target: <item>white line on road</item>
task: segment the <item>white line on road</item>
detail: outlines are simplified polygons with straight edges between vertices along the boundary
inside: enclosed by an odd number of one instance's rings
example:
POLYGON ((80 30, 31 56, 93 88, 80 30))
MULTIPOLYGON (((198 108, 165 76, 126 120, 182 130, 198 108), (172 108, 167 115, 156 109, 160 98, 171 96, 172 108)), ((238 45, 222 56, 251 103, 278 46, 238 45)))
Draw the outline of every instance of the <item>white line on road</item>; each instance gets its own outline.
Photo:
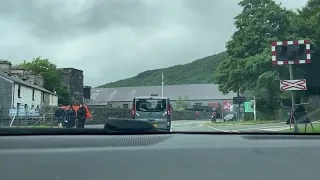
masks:
POLYGON ((208 126, 204 126, 208 128, 209 128, 222 132, 230 132, 230 131, 219 129, 214 127, 208 126))
POLYGON ((253 127, 249 128, 237 129, 237 131, 253 130, 257 130, 270 129, 274 129, 285 128, 287 127, 279 126, 268 126, 270 127, 267 126, 265 127, 253 127))
POLYGON ((280 131, 285 130, 291 128, 289 127, 284 127, 280 128, 273 128, 265 129, 261 129, 259 130, 270 131, 280 131))

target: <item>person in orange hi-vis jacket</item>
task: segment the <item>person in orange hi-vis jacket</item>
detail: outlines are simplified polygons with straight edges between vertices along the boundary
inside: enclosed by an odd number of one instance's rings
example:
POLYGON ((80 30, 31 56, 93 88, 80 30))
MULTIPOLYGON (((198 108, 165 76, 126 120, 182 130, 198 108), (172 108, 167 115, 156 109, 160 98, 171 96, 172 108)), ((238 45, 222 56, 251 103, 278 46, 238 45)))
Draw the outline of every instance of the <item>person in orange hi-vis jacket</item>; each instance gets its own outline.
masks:
POLYGON ((86 110, 86 119, 91 119, 91 117, 92 117, 88 107, 85 105, 83 105, 86 110))
MULTIPOLYGON (((92 116, 89 110, 88 106, 87 106, 83 104, 83 105, 86 110, 86 118, 89 119, 92 117, 92 116)), ((73 106, 73 108, 77 111, 79 108, 79 106, 73 106)), ((67 106, 63 106, 60 108, 67 109, 67 106)))

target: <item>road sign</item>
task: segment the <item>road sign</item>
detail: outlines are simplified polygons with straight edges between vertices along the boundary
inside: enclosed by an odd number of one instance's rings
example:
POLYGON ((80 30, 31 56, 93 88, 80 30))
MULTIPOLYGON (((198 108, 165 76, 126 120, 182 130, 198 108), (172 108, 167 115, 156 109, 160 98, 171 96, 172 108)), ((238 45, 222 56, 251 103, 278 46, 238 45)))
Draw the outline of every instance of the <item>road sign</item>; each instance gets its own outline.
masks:
POLYGON ((230 101, 224 101, 223 103, 223 107, 224 111, 228 112, 229 111, 231 110, 232 102, 230 101))
POLYGON ((305 90, 307 89, 306 80, 304 79, 300 79, 302 80, 280 80, 280 89, 281 91, 296 90, 305 90))
POLYGON ((245 113, 246 112, 254 112, 253 101, 248 101, 250 102, 244 102, 245 113))
POLYGON ((272 45, 272 64, 278 65, 289 64, 302 64, 311 63, 310 40, 297 40, 295 41, 290 41, 272 42, 271 47, 272 45))

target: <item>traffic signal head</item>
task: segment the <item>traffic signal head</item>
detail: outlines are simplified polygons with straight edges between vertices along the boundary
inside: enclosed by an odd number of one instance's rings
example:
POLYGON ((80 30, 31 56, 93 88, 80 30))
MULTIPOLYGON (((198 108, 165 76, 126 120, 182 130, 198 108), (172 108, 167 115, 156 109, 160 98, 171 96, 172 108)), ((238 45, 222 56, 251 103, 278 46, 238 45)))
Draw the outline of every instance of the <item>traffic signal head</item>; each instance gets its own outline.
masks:
POLYGON ((300 64, 311 63, 310 46, 310 41, 308 40, 298 40, 294 41, 290 41, 272 42, 271 46, 272 50, 272 64, 280 64, 278 65, 285 64, 300 64))
POLYGON ((276 60, 279 61, 290 61, 299 60, 303 60, 307 59, 306 46, 307 45, 301 44, 292 44, 288 45, 277 45, 276 48, 276 60))

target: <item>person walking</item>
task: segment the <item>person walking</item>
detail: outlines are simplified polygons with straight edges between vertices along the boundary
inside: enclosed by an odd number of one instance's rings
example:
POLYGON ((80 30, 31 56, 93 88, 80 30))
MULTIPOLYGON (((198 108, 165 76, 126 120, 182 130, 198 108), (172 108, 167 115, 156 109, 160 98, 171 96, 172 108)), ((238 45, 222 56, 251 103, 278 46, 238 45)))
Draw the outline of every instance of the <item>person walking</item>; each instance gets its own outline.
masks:
POLYGON ((75 127, 76 117, 76 112, 73 106, 74 105, 69 105, 66 111, 66 120, 67 120, 66 124, 66 128, 73 128, 75 127))
POLYGON ((62 127, 64 123, 65 113, 65 109, 61 107, 63 106, 61 105, 58 106, 60 107, 56 110, 55 115, 56 119, 57 117, 58 123, 58 127, 62 127))
POLYGON ((83 104, 80 104, 78 109, 77 112, 77 128, 84 128, 84 126, 87 114, 86 109, 83 104))

